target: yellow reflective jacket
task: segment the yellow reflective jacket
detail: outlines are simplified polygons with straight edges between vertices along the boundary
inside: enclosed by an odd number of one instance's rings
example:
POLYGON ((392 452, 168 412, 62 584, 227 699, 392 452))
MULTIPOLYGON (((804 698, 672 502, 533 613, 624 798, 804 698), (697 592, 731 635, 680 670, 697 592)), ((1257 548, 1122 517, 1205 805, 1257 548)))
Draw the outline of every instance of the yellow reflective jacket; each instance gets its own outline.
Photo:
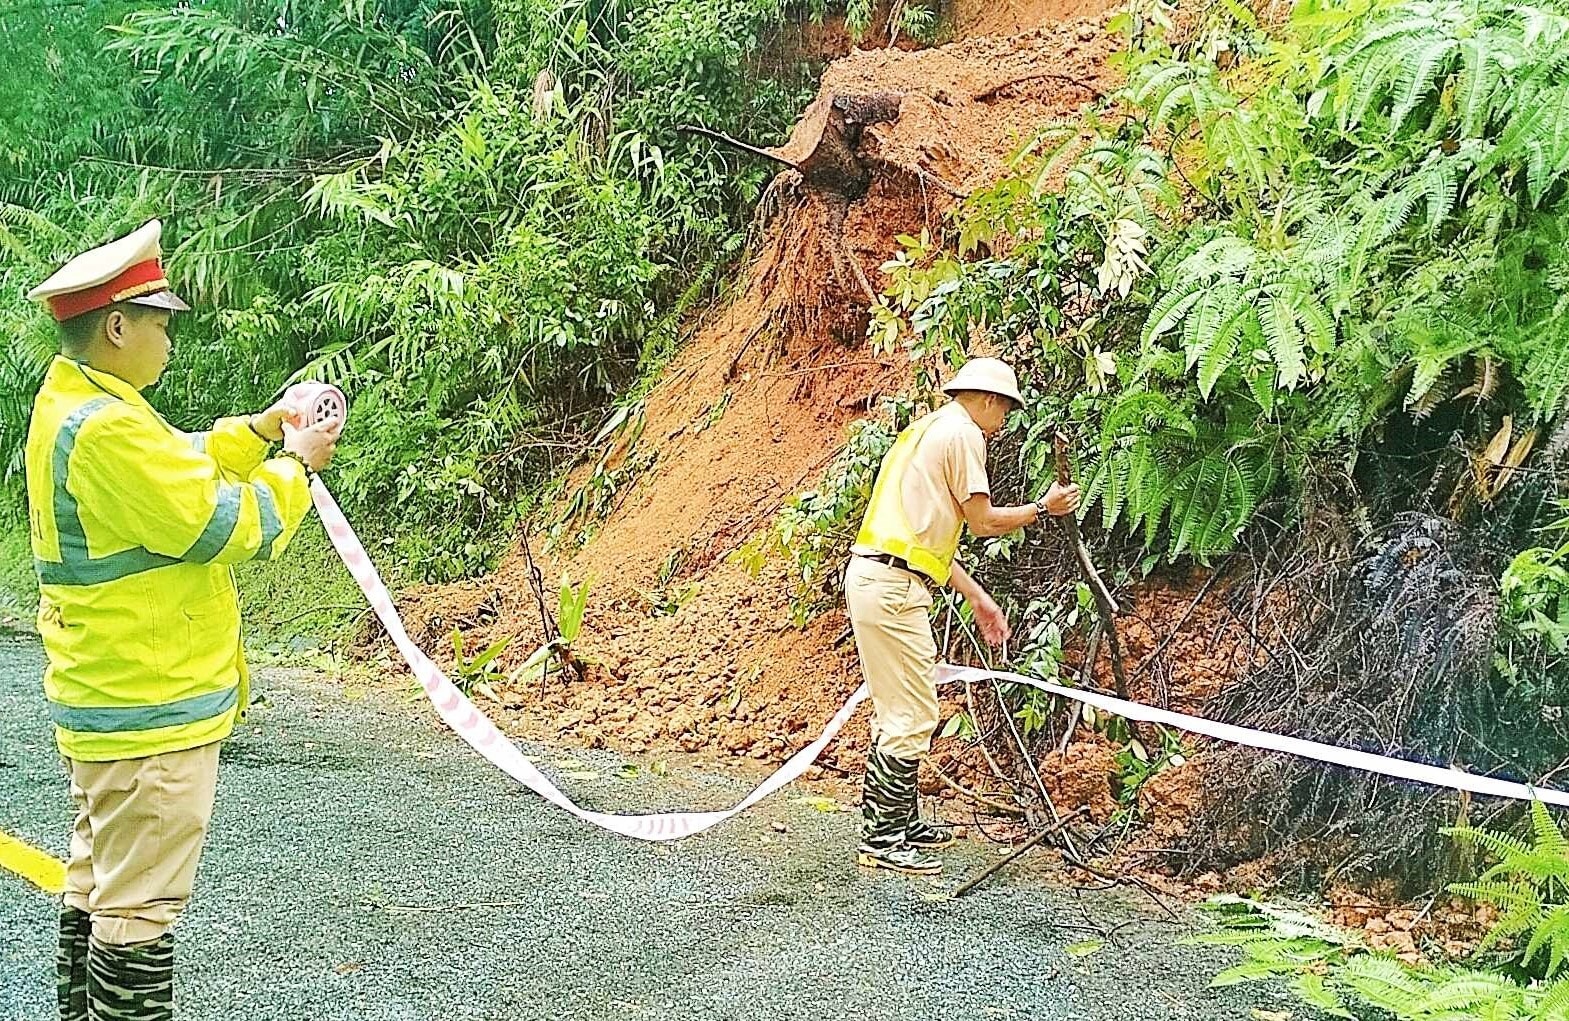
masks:
POLYGON ((268 558, 285 548, 310 506, 305 469, 290 457, 264 460, 268 446, 242 418, 220 419, 209 433, 186 434, 171 427, 126 381, 58 356, 50 367, 34 404, 26 450, 26 475, 33 552, 40 585, 39 629, 48 657, 44 686, 62 755, 82 762, 138 758, 196 747, 227 737, 245 705, 248 676, 241 649, 238 599, 229 564, 268 558))
POLYGON ((902 431, 882 462, 855 545, 878 550, 904 559, 910 566, 940 585, 948 583, 962 531, 962 519, 957 522, 950 536, 944 536, 937 545, 923 545, 905 514, 902 495, 904 474, 910 465, 920 441, 941 412, 935 412, 925 416, 902 431))

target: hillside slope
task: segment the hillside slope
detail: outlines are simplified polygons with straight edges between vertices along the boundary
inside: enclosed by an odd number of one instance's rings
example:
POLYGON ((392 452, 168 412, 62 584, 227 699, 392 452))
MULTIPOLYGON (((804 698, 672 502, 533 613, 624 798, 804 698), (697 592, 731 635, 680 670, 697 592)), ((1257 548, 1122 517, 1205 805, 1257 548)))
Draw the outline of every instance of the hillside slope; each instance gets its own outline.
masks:
MULTIPOLYGON (((530 546, 550 594, 561 575, 592 584, 579 650, 589 665, 585 683, 500 686, 500 714, 518 734, 560 735, 629 752, 666 748, 778 761, 809 740, 860 680, 845 618, 837 608, 798 630, 789 624, 790 584, 777 564, 755 579, 728 556, 771 521, 785 500, 810 485, 844 443, 847 427, 905 384, 907 371, 893 360, 875 360, 864 343, 866 298, 829 255, 839 235, 831 209, 809 196, 786 201, 761 236, 732 302, 710 312, 646 403, 640 437, 576 472, 567 493, 622 470, 612 508, 582 548, 545 552, 537 535, 530 546)), ((1102 15, 1054 21, 1057 4, 971 5, 956 11, 957 24, 980 30, 1039 26, 1013 35, 974 35, 931 50, 859 50, 827 67, 819 96, 900 95, 899 118, 867 127, 858 153, 879 168, 865 197, 849 203, 841 233, 845 247, 875 288, 898 235, 937 228, 956 191, 967 192, 1003 177, 1010 157, 1044 123, 1073 115, 1082 102, 1114 85, 1102 15)), ((470 651, 508 637, 504 668, 522 661, 543 639, 539 611, 530 586, 528 558, 521 545, 492 577, 414 594, 406 602, 412 629, 430 649, 450 649, 449 633, 459 627, 470 651)), ((1234 624, 1203 610, 1192 621, 1192 646, 1170 650, 1177 673, 1143 679, 1133 693, 1193 708, 1214 692, 1235 664, 1234 624)), ((1097 737, 1072 743, 1045 772, 1055 795, 1068 805, 1084 804, 1102 821, 1114 811, 1112 749, 1097 737)), ((1123 636, 1131 663, 1140 661, 1191 603, 1202 577, 1138 595, 1123 636)), ((867 727, 857 720, 825 755, 824 765, 851 775, 858 769, 867 727)), ((1148 787, 1151 804, 1181 806, 1196 778, 1186 769, 1169 771, 1148 787)))

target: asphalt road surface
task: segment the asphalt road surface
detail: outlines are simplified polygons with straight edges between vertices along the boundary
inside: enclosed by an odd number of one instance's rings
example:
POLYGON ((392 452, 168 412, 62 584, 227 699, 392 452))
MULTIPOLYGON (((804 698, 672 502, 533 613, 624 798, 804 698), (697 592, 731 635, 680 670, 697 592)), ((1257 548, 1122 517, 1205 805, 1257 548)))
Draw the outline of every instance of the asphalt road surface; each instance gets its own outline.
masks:
MULTIPOLYGON (((935 898, 997 853, 978 843, 944 853, 950 871, 941 884, 862 872, 851 860, 856 815, 823 810, 822 790, 798 784, 736 820, 674 846, 652 846, 616 837, 575 821, 496 772, 442 728, 428 707, 391 687, 370 694, 303 671, 272 669, 255 678, 267 701, 224 750, 218 805, 193 903, 177 927, 181 1019, 417 1021, 649 1018, 891 1021, 1049 1019, 1081 1021, 1247 1021, 1254 1007, 1281 1010, 1280 994, 1261 986, 1208 990, 1208 978, 1229 962, 1225 952, 1176 945, 1197 923, 1173 924, 1140 897, 1066 888, 1013 869, 958 902, 935 898), (1101 950, 1080 956, 1097 929, 1110 933, 1101 950)), ((54 753, 39 682, 42 658, 34 638, 0 634, 0 831, 63 857, 70 814, 64 776, 54 753)), ((586 804, 613 810, 722 807, 745 793, 757 776, 725 776, 677 762, 664 776, 647 767, 623 777, 624 760, 600 753, 528 746, 586 804)), ((55 900, 11 873, 0 871, 0 1021, 52 1019, 55 900)))

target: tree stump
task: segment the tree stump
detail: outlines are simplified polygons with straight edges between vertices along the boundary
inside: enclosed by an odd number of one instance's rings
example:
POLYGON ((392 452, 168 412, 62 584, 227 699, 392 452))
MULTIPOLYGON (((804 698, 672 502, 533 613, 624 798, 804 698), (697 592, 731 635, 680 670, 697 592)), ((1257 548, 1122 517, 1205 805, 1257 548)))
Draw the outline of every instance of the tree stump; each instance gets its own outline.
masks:
POLYGON ((876 171, 886 169, 883 161, 863 156, 859 151, 866 126, 897 121, 903 97, 901 93, 824 94, 808 107, 783 146, 761 148, 702 127, 685 127, 680 130, 709 137, 736 149, 773 161, 785 168, 770 184, 759 204, 758 219, 764 230, 787 209, 791 216, 789 232, 801 235, 771 239, 778 251, 764 254, 756 281, 767 289, 767 306, 732 358, 731 376, 757 337, 772 332, 775 340, 764 360, 771 361, 785 334, 815 328, 829 304, 829 284, 845 296, 838 303, 873 304, 877 294, 848 244, 843 231, 851 203, 866 197, 876 171))

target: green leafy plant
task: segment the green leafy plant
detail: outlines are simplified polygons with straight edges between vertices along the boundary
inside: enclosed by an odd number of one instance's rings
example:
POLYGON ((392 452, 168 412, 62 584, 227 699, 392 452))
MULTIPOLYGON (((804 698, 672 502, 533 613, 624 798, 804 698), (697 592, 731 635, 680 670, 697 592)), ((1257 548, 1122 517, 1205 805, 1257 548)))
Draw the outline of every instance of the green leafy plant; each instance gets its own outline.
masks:
POLYGON ((1119 735, 1123 743, 1113 757, 1118 769, 1115 787, 1118 804, 1118 818, 1125 820, 1137 819, 1139 815, 1138 793, 1144 784, 1167 768, 1179 767, 1186 763, 1186 753, 1177 734, 1163 727, 1157 731, 1161 745, 1154 749, 1147 748, 1144 742, 1132 734, 1119 735))
POLYGON ((497 659, 503 654, 510 643, 511 636, 505 637, 476 652, 471 656, 466 654, 463 633, 455 627, 451 634, 454 666, 452 679, 455 686, 466 695, 483 694, 494 700, 497 696, 491 684, 503 678, 497 659))
POLYGON ((574 584, 563 574, 559 591, 557 624, 562 642, 569 646, 575 642, 580 632, 585 613, 591 583, 586 581, 574 584))
POLYGON ((1214 898, 1206 905, 1223 929, 1194 938, 1192 942, 1237 947, 1248 959, 1217 974, 1212 986, 1284 977, 1302 1001, 1333 1016, 1356 1019, 1393 1017, 1402 1021, 1560 1021, 1569 1016, 1569 979, 1562 974, 1569 952, 1569 844, 1543 804, 1533 801, 1531 812, 1532 839, 1528 842, 1503 833, 1469 826, 1445 830, 1454 839, 1479 846, 1499 859, 1473 881, 1451 885, 1450 892, 1496 906, 1502 912, 1475 955, 1479 961, 1492 949, 1511 948, 1510 954, 1493 968, 1470 967, 1442 960, 1434 965, 1413 965, 1366 949, 1360 940, 1299 910, 1228 895, 1214 898))
POLYGON ((1247 959, 1216 974, 1212 986, 1285 979, 1300 1000, 1330 1016, 1352 1019, 1394 1018, 1400 1021, 1558 1021, 1569 1003, 1569 983, 1560 982, 1545 986, 1525 986, 1497 973, 1448 965, 1426 967, 1407 964, 1386 955, 1368 951, 1356 937, 1319 921, 1305 911, 1228 895, 1211 899, 1205 906, 1223 927, 1221 931, 1192 938, 1189 942, 1235 947, 1247 959))
POLYGON ((507 673, 505 679, 511 684, 525 684, 543 681, 548 675, 553 661, 565 675, 569 674, 580 678, 584 662, 588 662, 574 646, 581 632, 590 588, 589 581, 574 584, 564 573, 559 586, 554 626, 556 634, 543 643, 526 659, 507 673))
POLYGON ((942 738, 957 738, 964 741, 973 741, 978 733, 974 720, 968 712, 959 712, 952 715, 944 724, 939 733, 942 738))
POLYGON ((1482 942, 1479 951, 1506 943, 1515 947, 1518 966, 1531 977, 1548 980, 1560 976, 1569 960, 1569 843, 1543 803, 1533 802, 1530 816, 1532 835, 1530 843, 1504 833, 1477 827, 1455 827, 1444 831, 1459 841, 1474 845, 1498 859, 1474 881, 1450 885, 1450 891, 1497 908, 1501 914, 1482 942))
MULTIPOLYGON (((1500 585, 1502 600, 1500 612, 1505 623, 1519 638, 1544 646, 1554 658, 1569 656, 1569 539, 1558 545, 1525 549, 1515 556, 1503 574, 1500 585)), ((1548 525, 1543 531, 1563 536, 1569 530, 1569 515, 1548 525)))

